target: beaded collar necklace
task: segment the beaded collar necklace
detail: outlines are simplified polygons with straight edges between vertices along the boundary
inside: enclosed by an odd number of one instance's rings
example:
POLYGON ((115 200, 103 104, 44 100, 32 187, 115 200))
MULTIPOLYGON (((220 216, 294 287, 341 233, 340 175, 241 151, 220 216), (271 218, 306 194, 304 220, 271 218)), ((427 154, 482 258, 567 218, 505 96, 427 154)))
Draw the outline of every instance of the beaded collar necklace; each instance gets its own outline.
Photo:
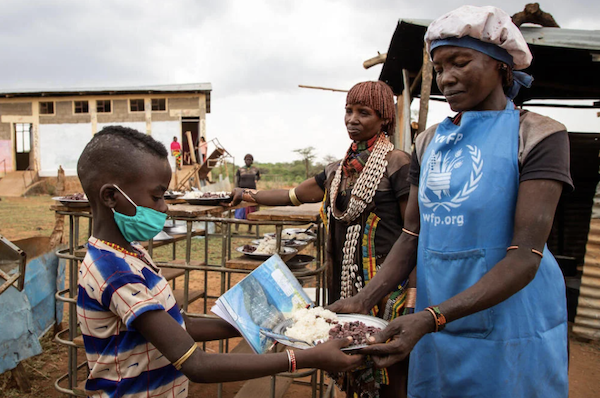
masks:
POLYGON ((138 258, 142 258, 142 256, 137 252, 133 252, 129 251, 118 245, 114 243, 99 239, 101 242, 115 250, 124 254, 138 258))

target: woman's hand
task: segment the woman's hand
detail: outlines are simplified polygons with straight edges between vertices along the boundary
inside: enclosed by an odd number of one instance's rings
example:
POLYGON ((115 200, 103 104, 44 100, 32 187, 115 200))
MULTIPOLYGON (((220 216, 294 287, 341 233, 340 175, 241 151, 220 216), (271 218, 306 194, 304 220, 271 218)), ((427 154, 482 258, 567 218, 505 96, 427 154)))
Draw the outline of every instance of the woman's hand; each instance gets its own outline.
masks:
POLYGON ((369 312, 369 308, 365 308, 364 302, 360 299, 360 295, 356 295, 358 296, 353 296, 346 299, 341 299, 336 301, 330 305, 325 308, 335 313, 351 313, 366 314, 369 312))
POLYGON ((370 346, 360 350, 360 354, 367 354, 371 355, 376 367, 381 368, 387 367, 406 358, 420 339, 426 334, 434 331, 435 325, 432 315, 426 311, 422 311, 417 313, 399 317, 395 319, 383 330, 368 339, 370 346))
POLYGON ((364 355, 359 354, 355 355, 350 355, 345 353, 340 349, 349 346, 352 342, 352 337, 344 339, 334 339, 318 345, 311 349, 300 351, 295 351, 298 362, 298 368, 317 368, 325 370, 329 372, 340 372, 353 370, 361 365, 364 361, 364 355))
POLYGON ((229 204, 230 207, 234 206, 238 204, 242 201, 242 195, 244 190, 241 188, 234 188, 232 192, 230 193, 230 197, 232 197, 232 200, 229 204))

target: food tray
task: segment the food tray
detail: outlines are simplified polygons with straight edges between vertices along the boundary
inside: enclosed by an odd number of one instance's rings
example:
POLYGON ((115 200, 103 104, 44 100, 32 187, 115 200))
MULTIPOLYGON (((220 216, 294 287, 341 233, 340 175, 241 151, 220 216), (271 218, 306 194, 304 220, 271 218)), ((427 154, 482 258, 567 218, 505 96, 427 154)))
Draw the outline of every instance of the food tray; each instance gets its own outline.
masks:
MULTIPOLYGON (((259 259, 263 259, 265 260, 271 257, 273 254, 254 253, 246 252, 243 249, 244 245, 236 248, 236 251, 245 255, 252 258, 259 259)), ((280 255, 289 255, 297 253, 297 250, 293 248, 283 246, 280 255)))
POLYGON ((232 199, 231 197, 219 198, 189 198, 182 197, 178 198, 181 199, 185 200, 188 204, 195 205, 213 206, 220 205, 223 203, 227 203, 231 201, 232 199))
POLYGON ((165 192, 164 197, 166 199, 175 199, 179 198, 185 194, 181 192, 169 192, 171 193, 165 192))
MULTIPOLYGON (((345 323, 356 321, 362 321, 365 325, 377 327, 383 329, 388 326, 388 322, 380 318, 361 314, 337 314, 338 320, 345 323)), ((272 332, 277 334, 284 335, 287 328, 293 326, 293 319, 289 318, 280 323, 273 328, 272 332)), ((310 348, 310 346, 304 343, 295 342, 291 342, 282 338, 277 338, 276 340, 280 343, 292 347, 302 349, 310 348)), ((343 351, 352 351, 367 347, 366 343, 365 344, 352 345, 341 349, 343 351)))
MULTIPOLYGON (((282 240, 282 242, 283 246, 296 248, 303 247, 307 245, 307 241, 291 240, 282 240)), ((250 242, 254 245, 259 245, 262 241, 262 239, 256 239, 250 242)))
POLYGON ((286 265, 291 269, 298 269, 303 267, 315 261, 315 257, 310 255, 302 254, 298 254, 291 259, 286 262, 286 265))
POLYGON ((73 199, 69 199, 64 197, 54 197, 51 199, 58 201, 63 205, 67 207, 88 207, 90 202, 86 199, 77 200, 73 199))

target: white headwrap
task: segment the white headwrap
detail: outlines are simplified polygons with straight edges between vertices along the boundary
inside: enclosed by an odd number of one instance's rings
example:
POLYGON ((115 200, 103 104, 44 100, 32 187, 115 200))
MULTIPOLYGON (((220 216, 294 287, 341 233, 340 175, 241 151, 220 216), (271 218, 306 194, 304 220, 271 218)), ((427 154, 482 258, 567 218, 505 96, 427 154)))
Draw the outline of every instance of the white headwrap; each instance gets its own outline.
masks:
POLYGON ((449 38, 458 38, 469 36, 485 43, 493 44, 506 51, 512 58, 511 66, 516 70, 525 69, 531 64, 532 55, 526 42, 519 29, 512 21, 511 17, 501 9, 491 6, 479 7, 466 5, 452 11, 435 20, 429 26, 425 36, 427 50, 431 57, 431 48, 432 42, 449 38))

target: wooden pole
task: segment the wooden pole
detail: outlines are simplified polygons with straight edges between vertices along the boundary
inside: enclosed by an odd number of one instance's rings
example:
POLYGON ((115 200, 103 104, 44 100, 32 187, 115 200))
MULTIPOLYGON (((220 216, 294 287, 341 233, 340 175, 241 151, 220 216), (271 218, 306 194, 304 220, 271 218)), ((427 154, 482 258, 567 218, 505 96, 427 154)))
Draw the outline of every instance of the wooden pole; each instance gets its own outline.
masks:
POLYGON ((426 126, 432 82, 433 73, 431 61, 428 53, 426 47, 424 47, 423 52, 422 80, 421 85, 420 105, 419 112, 418 127, 417 134, 425 130, 426 126))
POLYGON ((401 143, 403 142, 403 130, 401 126, 402 125, 403 109, 403 95, 398 95, 396 102, 396 112, 397 116, 396 120, 397 120, 394 133, 392 142, 396 150, 397 149, 402 149, 401 143))
POLYGON ((195 172, 196 187, 200 189, 200 180, 198 170, 198 164, 195 153, 195 148, 191 133, 190 131, 186 131, 186 136, 188 141, 188 145, 190 149, 190 155, 192 162, 194 166, 195 172))
POLYGON ((412 145, 411 128, 411 122, 410 105, 412 101, 410 90, 408 70, 404 69, 402 71, 404 87, 403 92, 403 114, 402 123, 403 135, 402 149, 410 154, 412 145))
POLYGON ((315 86, 301 85, 297 85, 301 88, 315 89, 331 91, 338 92, 347 92, 350 90, 344 90, 340 89, 330 88, 315 86))

